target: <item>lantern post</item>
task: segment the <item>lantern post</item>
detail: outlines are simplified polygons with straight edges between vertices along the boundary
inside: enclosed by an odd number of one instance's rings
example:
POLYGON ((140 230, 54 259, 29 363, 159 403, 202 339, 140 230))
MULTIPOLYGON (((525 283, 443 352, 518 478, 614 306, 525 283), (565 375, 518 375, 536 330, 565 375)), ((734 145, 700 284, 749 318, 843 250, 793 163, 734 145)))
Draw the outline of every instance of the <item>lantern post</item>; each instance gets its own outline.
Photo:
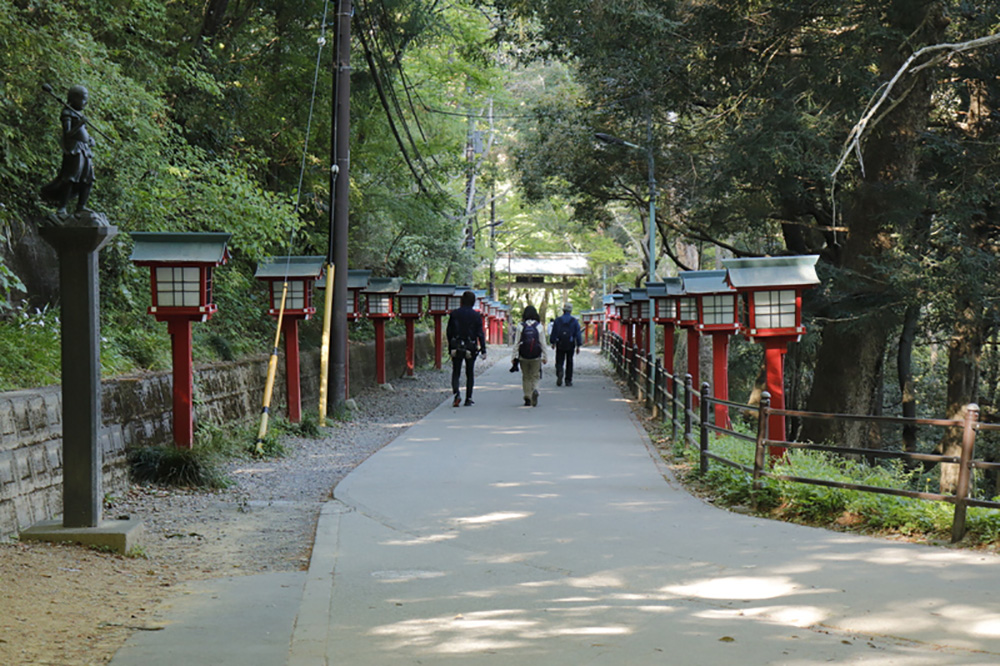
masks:
MULTIPOLYGON (((683 288, 677 298, 678 305, 677 316, 677 325, 687 331, 687 373, 692 377, 692 386, 700 387, 700 337, 696 327, 699 322, 698 317, 697 296, 684 293, 683 288)), ((695 394, 695 403, 699 402, 695 394)))
POLYGON ((622 298, 619 305, 620 320, 623 331, 623 337, 626 348, 631 348, 635 343, 632 313, 632 301, 630 291, 626 291, 621 294, 622 298))
MULTIPOLYGON (((802 292, 820 283, 815 268, 819 255, 746 258, 722 260, 727 273, 726 280, 744 299, 742 330, 747 338, 764 345, 767 389, 771 396, 771 407, 781 410, 785 408, 783 366, 788 343, 800 340, 806 329, 802 324, 802 292)), ((769 439, 784 441, 786 437, 785 416, 772 414, 769 423, 769 439)), ((772 461, 785 455, 785 447, 772 446, 769 451, 772 461)))
POLYGON ((310 318, 316 311, 312 297, 314 284, 324 275, 326 257, 294 256, 264 258, 258 265, 255 277, 267 284, 269 304, 268 314, 281 322, 281 334, 284 338, 287 409, 288 420, 292 423, 299 423, 301 419, 301 394, 299 336, 299 322, 310 318), (285 307, 281 311, 283 299, 285 307))
POLYGON ((429 292, 429 285, 418 283, 403 283, 397 296, 398 302, 398 316, 404 320, 406 335, 406 376, 413 377, 415 365, 415 339, 414 330, 416 321, 424 315, 424 300, 429 292))
MULTIPOLYGON (((728 400, 728 365, 729 337, 740 329, 737 314, 736 291, 727 283, 725 270, 711 270, 709 271, 687 271, 680 274, 683 293, 693 295, 697 298, 698 321, 694 329, 701 335, 711 335, 713 354, 713 396, 720 400, 728 400)), ((715 424, 719 427, 730 427, 728 405, 715 404, 715 424)))
POLYGON ((455 290, 454 285, 446 284, 431 284, 429 288, 429 301, 428 312, 434 317, 434 365, 437 370, 442 368, 442 351, 443 347, 442 336, 443 330, 441 318, 449 313, 450 299, 455 290))
POLYGON ((152 303, 148 310, 157 320, 167 323, 172 345, 173 375, 173 432, 175 445, 180 448, 191 448, 193 444, 193 376, 191 323, 208 321, 217 310, 212 291, 212 272, 214 268, 225 263, 228 258, 227 244, 232 234, 188 232, 178 233, 132 232, 134 246, 131 260, 137 265, 150 267, 152 303))
MULTIPOLYGON (((635 326, 636 344, 641 351, 646 352, 651 338, 651 317, 650 302, 646 288, 637 288, 630 291, 632 299, 631 310, 631 315, 635 326)), ((650 350, 649 355, 652 360, 654 352, 650 350)))
POLYGON ((375 331, 376 373, 376 383, 381 385, 386 383, 385 351, 385 325, 387 321, 395 316, 393 305, 393 297, 400 291, 402 278, 371 278, 363 292, 366 296, 366 315, 372 321, 375 331))
POLYGON ((674 371, 675 339, 675 331, 678 318, 678 298, 681 291, 680 277, 667 277, 661 282, 647 283, 647 291, 653 303, 655 322, 662 325, 664 334, 663 366, 665 371, 673 377, 674 371))

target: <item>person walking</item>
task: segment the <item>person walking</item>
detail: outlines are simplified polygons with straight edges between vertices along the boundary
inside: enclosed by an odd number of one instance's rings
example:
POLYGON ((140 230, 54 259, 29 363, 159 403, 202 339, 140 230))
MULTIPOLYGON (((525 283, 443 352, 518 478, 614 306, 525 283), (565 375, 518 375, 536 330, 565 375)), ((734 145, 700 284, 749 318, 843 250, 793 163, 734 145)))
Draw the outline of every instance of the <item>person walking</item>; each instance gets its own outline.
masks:
POLYGON ((542 328, 537 311, 534 306, 529 305, 524 308, 521 325, 518 330, 516 341, 513 347, 511 372, 516 372, 519 368, 522 375, 522 387, 525 406, 537 406, 539 395, 537 388, 541 374, 542 365, 547 364, 547 355, 543 338, 542 328))
POLYGON ((475 404, 472 399, 474 383, 474 362, 478 355, 486 356, 486 342, 481 314, 473 309, 477 297, 473 291, 466 291, 461 295, 460 307, 450 312, 446 331, 452 363, 452 374, 453 408, 461 405, 460 382, 461 369, 464 361, 466 378, 466 392, 465 407, 475 404))
POLYGON ((572 305, 567 302, 563 307, 563 313, 553 324, 549 338, 549 343, 555 348, 556 354, 555 366, 557 386, 562 386, 564 378, 566 387, 572 387, 574 363, 574 355, 579 353, 582 343, 581 329, 578 320, 572 316, 572 305))

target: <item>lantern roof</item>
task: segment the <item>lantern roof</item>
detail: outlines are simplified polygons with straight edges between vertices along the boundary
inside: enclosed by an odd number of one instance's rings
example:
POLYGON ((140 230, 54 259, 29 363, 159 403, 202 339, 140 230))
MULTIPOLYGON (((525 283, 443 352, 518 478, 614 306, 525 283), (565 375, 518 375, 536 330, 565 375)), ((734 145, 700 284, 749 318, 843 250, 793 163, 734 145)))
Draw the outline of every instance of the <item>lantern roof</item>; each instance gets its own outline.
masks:
MULTIPOLYGON (((367 285, 371 271, 363 269, 348 269, 348 282, 347 287, 349 290, 356 289, 364 289, 367 285)), ((325 289, 327 285, 327 277, 326 274, 319 278, 316 284, 317 288, 321 289, 325 289)))
POLYGON ((663 298, 680 295, 682 293, 681 278, 677 277, 665 277, 662 281, 656 282, 647 282, 646 287, 647 293, 650 298, 663 298))
POLYGON ((612 300, 615 305, 619 305, 625 302, 625 293, 616 293, 611 295, 612 296, 612 300))
POLYGON ((748 289, 774 287, 801 287, 817 285, 820 281, 815 268, 819 255, 800 255, 798 256, 742 258, 726 259, 722 261, 727 271, 727 280, 735 289, 748 289))
POLYGON ((401 296, 421 297, 429 294, 431 285, 424 283, 403 283, 400 288, 398 295, 401 296))
POLYGON ((260 279, 280 279, 289 278, 310 279, 317 280, 323 273, 327 258, 319 256, 285 256, 283 257, 269 257, 262 259, 257 268, 254 277, 260 279))
POLYGON ((612 304, 614 301, 614 296, 610 294, 605 294, 602 298, 602 304, 607 305, 612 304))
POLYGON ((362 269, 350 269, 348 272, 348 278, 347 289, 365 289, 369 286, 371 271, 362 269))
POLYGON ((402 284, 402 278, 396 277, 377 277, 368 279, 367 287, 363 289, 363 293, 372 294, 395 294, 400 291, 402 284))
POLYGON ((428 287, 430 295, 439 296, 450 296, 454 294, 455 290, 455 285, 451 284, 430 284, 428 287))
POLYGON ((680 273, 680 283, 683 294, 691 295, 733 292, 733 289, 727 281, 727 270, 705 270, 703 271, 685 271, 680 273))
POLYGON ((131 261, 138 263, 166 263, 170 264, 193 263, 212 265, 220 265, 228 259, 227 243, 231 237, 231 233, 219 232, 131 232, 134 243, 131 261))
POLYGON ((637 288, 630 291, 631 299, 633 302, 644 301, 648 301, 649 297, 645 288, 637 288))
POLYGON ((468 286, 460 286, 456 285, 454 288, 454 292, 450 295, 456 296, 460 296, 466 291, 473 291, 472 287, 468 286))

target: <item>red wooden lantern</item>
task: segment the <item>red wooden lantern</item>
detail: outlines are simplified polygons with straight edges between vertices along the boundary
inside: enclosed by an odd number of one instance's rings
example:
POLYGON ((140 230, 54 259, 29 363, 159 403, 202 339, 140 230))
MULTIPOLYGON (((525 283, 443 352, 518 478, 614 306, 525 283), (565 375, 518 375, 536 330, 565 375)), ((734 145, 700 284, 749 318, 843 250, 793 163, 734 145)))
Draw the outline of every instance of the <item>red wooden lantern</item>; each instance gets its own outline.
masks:
POLYGON ((363 313, 361 303, 360 294, 367 289, 371 273, 371 270, 351 269, 348 272, 348 296, 346 304, 346 316, 349 321, 356 321, 360 319, 363 313))
MULTIPOLYGON (((728 401, 728 358, 729 336, 738 331, 740 326, 738 321, 736 291, 726 282, 726 270, 713 270, 711 271, 687 271, 680 274, 682 290, 688 297, 693 296, 696 302, 698 317, 697 323, 690 331, 711 335, 713 348, 713 391, 716 398, 728 401)), ((715 405, 716 426, 725 427, 729 426, 728 407, 724 405, 715 405)))
POLYGON ((663 326, 664 338, 663 366, 666 372, 673 376, 674 369, 675 331, 678 319, 678 302, 681 291, 680 277, 669 277, 660 282, 653 282, 647 283, 647 292, 653 302, 654 312, 654 321, 663 326))
POLYGON ((631 300, 631 316, 634 326, 636 342, 635 343, 639 350, 645 350, 647 346, 647 342, 649 334, 651 302, 645 288, 637 288, 630 290, 631 300))
POLYGON ((376 383, 381 384, 386 384, 385 353, 385 322, 396 315, 393 306, 395 294, 401 289, 402 278, 370 278, 367 286, 362 292, 366 297, 366 315, 372 322, 375 330, 376 372, 376 383))
MULTIPOLYGON (((798 341, 803 333, 801 299, 803 291, 820 283, 815 268, 819 255, 729 259, 722 261, 727 271, 727 282, 745 298, 743 331, 748 339, 762 342, 764 346, 768 390, 771 396, 771 406, 777 409, 784 409, 783 363, 788 343, 798 341)), ((779 415, 772 415, 769 425, 769 440, 785 440, 785 418, 779 415)), ((771 447, 771 459, 784 455, 784 447, 771 447)))
POLYGON ((225 263, 228 258, 227 244, 232 234, 226 233, 177 233, 133 232, 134 247, 131 259, 137 266, 150 266, 152 303, 148 310, 159 321, 167 322, 172 345, 174 442, 178 447, 189 448, 193 446, 193 376, 191 321, 206 321, 217 311, 212 292, 212 272, 214 268, 225 263))
POLYGON ((686 330, 687 334, 688 361, 687 366, 687 372, 692 376, 692 385, 698 388, 700 381, 699 357, 700 347, 700 338, 697 328, 699 321, 697 296, 684 293, 683 288, 677 299, 677 325, 686 330))
POLYGON ((281 334, 284 338, 285 350, 286 390, 288 402, 288 418, 291 423, 301 422, 301 398, 299 342, 298 329, 299 321, 308 319, 316 312, 312 299, 314 285, 323 276, 326 262, 324 257, 266 257, 258 266, 255 277, 268 284, 269 306, 268 314, 281 320, 281 334), (280 311, 284 297, 284 311, 280 311))

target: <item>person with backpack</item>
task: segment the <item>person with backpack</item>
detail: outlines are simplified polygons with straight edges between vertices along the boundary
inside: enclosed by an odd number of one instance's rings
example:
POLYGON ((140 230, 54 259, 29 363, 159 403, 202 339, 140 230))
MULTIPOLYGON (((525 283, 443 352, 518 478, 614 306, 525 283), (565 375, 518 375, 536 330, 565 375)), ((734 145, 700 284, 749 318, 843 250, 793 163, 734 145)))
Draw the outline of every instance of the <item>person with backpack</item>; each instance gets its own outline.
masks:
POLYGON ((474 383, 474 362, 478 355, 486 356, 486 344, 482 316, 473 308, 477 297, 473 291, 464 291, 461 297, 461 306, 450 313, 446 331, 452 363, 452 374, 453 408, 461 405, 460 384, 461 367, 464 361, 466 372, 466 393, 465 406, 474 405, 472 398, 474 383))
POLYGON ((565 376, 565 386, 572 387, 574 363, 574 355, 579 353, 582 343, 581 329, 578 320, 572 316, 572 305, 567 302, 563 308, 563 314, 555 320, 549 338, 549 342, 556 350, 556 385, 561 387, 565 376))
POLYGON ((529 305, 524 308, 521 325, 518 330, 517 337, 513 348, 511 372, 521 371, 522 377, 522 386, 525 406, 537 406, 539 394, 537 388, 541 373, 542 365, 547 364, 547 355, 543 338, 542 328, 537 311, 534 306, 529 305))

